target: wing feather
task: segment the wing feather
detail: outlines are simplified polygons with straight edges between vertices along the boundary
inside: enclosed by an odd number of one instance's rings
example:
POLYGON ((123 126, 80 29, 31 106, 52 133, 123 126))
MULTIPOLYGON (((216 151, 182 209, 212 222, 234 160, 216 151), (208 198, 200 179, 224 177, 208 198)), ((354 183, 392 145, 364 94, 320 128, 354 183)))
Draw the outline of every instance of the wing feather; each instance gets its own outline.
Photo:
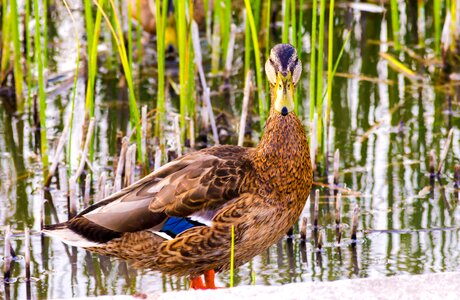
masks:
MULTIPOLYGON (((165 165, 158 170, 130 186, 116 193, 86 209, 77 216, 73 222, 77 224, 92 224, 91 230, 98 226, 116 232, 130 232, 148 229, 158 230, 169 216, 200 218, 211 220, 217 210, 230 200, 236 197, 243 191, 244 183, 251 174, 251 164, 247 157, 245 148, 233 146, 220 146, 188 154, 172 162, 165 165), (82 223, 81 218, 88 221, 82 223), (225 151, 219 151, 219 147, 225 151)), ((84 226, 78 226, 79 233, 85 234, 84 226)))

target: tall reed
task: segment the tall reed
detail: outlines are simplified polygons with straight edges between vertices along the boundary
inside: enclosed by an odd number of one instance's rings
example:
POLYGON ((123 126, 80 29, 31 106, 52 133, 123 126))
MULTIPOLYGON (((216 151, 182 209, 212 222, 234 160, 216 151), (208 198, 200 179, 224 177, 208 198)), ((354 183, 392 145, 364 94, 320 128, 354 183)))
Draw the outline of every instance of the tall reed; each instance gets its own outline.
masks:
MULTIPOLYGON (((76 46, 77 54, 76 61, 76 65, 74 78, 72 95, 71 104, 71 108, 69 122, 69 136, 71 137, 72 130, 73 126, 73 121, 75 104, 77 85, 79 72, 80 56, 80 48, 81 50, 80 41, 80 35, 73 15, 70 9, 66 0, 62 0, 69 15, 72 21, 73 27, 75 32, 76 46)), ((69 177, 71 173, 71 160, 72 138, 68 139, 67 162, 68 167, 69 165, 68 171, 69 177)))
POLYGON ((230 287, 233 287, 234 283, 234 269, 235 243, 235 229, 233 224, 231 227, 231 240, 230 265, 230 287))
MULTIPOLYGON (((303 18, 303 0, 299 0, 299 7, 298 11, 299 11, 298 25, 295 30, 292 31, 297 33, 293 35, 293 40, 295 41, 297 50, 298 57, 300 61, 303 61, 302 52, 302 38, 303 18)), ((295 106, 295 111, 298 116, 299 113, 299 108, 300 102, 299 102, 302 85, 298 85, 300 86, 296 89, 295 106)), ((292 14, 296 15, 295 2, 294 0, 292 5, 293 5, 294 9, 292 10, 292 14)), ((295 24, 295 18, 294 16, 293 21, 295 24)))
POLYGON ((128 18, 127 19, 127 32, 128 52, 128 64, 130 68, 132 74, 133 56, 133 47, 132 20, 131 16, 133 7, 132 9, 131 1, 126 1, 128 18))
POLYGON ((43 29, 42 27, 43 33, 42 32, 43 37, 43 49, 42 47, 43 53, 43 62, 44 68, 48 68, 48 0, 42 0, 42 9, 43 13, 42 17, 43 23, 43 29))
POLYGON ((417 0, 417 27, 418 35, 419 47, 424 48, 425 48, 425 34, 426 28, 425 30, 426 25, 425 14, 425 0, 417 0))
POLYGON ((26 60, 26 69, 27 75, 26 73, 27 93, 27 104, 30 109, 32 106, 32 98, 31 94, 32 88, 32 66, 31 57, 30 53, 32 48, 32 38, 28 24, 30 23, 31 9, 30 5, 32 1, 26 0, 25 3, 25 18, 24 22, 25 26, 24 28, 26 44, 25 54, 26 60))
MULTIPOLYGON (((265 25, 264 23, 265 29, 265 60, 267 60, 269 56, 270 46, 270 34, 271 14, 271 0, 267 0, 266 2, 265 0, 265 13, 264 11, 265 19, 265 25)), ((270 96, 269 85, 268 81, 265 81, 265 94, 270 96)), ((246 73, 247 75, 247 69, 246 71, 245 75, 246 73)))
POLYGON ((310 96, 310 122, 313 121, 316 103, 316 45, 317 23, 317 0, 313 0, 312 7, 312 19, 311 38, 310 61, 310 82, 309 86, 310 96))
POLYGON ((10 56, 10 46, 11 32, 10 28, 11 24, 11 15, 8 11, 9 6, 5 4, 6 5, 2 5, 2 39, 0 40, 2 49, 1 54, 2 54, 1 58, 0 69, 0 78, 3 82, 9 67, 11 57, 10 56))
POLYGON ((326 120, 326 126, 329 126, 330 113, 331 109, 332 94, 333 70, 333 42, 334 22, 333 24, 334 16, 334 0, 330 0, 329 9, 329 13, 328 36, 328 61, 327 59, 328 67, 327 92, 327 97, 326 120))
POLYGON ((222 57, 225 62, 226 57, 227 58, 229 42, 230 33, 231 29, 230 30, 231 20, 231 12, 232 14, 231 0, 218 0, 220 1, 216 1, 218 6, 223 4, 223 8, 219 9, 220 15, 220 29, 222 41, 221 48, 222 46, 222 57))
MULTIPOLYGON (((88 120, 94 116, 95 109, 94 104, 94 93, 95 81, 97 65, 97 50, 99 37, 100 33, 100 29, 102 18, 101 12, 98 10, 96 14, 95 24, 91 12, 87 13, 86 11, 87 9, 91 10, 91 3, 87 3, 86 2, 91 0, 89 0, 85 0, 85 19, 86 21, 87 35, 88 67, 88 80, 86 92, 86 105, 85 103, 87 118, 88 120)), ((105 0, 99 0, 99 4, 103 7, 105 3, 105 0)), ((90 159, 94 156, 90 153, 90 159)), ((90 147, 91 150, 94 147, 90 147)))
POLYGON ((283 15, 283 22, 282 39, 282 43, 289 43, 289 28, 291 13, 290 8, 291 0, 284 0, 283 3, 284 8, 283 15))
MULTIPOLYGON (((86 27, 87 45, 87 53, 91 53, 93 37, 94 27, 93 21, 92 10, 91 0, 84 0, 84 5, 85 23, 86 27)), ((90 65, 90 63, 88 60, 88 64, 90 65)))
POLYGON ((159 0, 155 2, 156 8, 156 23, 157 45, 157 59, 158 71, 157 78, 158 82, 157 89, 157 110, 155 126, 155 135, 160 137, 162 130, 162 125, 164 121, 165 109, 165 31, 167 14, 168 6, 168 0, 159 1, 159 0))
POLYGON ((47 136, 46 123, 46 98, 45 93, 44 70, 43 55, 42 48, 42 44, 40 38, 41 34, 41 25, 40 20, 39 5, 38 0, 34 0, 35 33, 35 64, 37 65, 38 79, 38 89, 39 109, 40 131, 40 147, 42 164, 43 178, 46 179, 48 175, 48 167, 49 163, 48 156, 47 136))
POLYGON ((436 55, 440 55, 441 32, 441 0, 434 0, 433 3, 433 14, 434 24, 435 44, 435 51, 436 55))
POLYGON ((316 90, 316 107, 318 119, 317 128, 317 136, 318 146, 321 146, 323 141, 322 136, 322 129, 323 121, 322 123, 323 111, 323 102, 322 98, 323 86, 323 73, 324 51, 324 38, 325 6, 325 0, 320 0, 319 30, 318 49, 318 60, 316 84, 317 85, 316 90))
POLYGON ((218 74, 220 64, 221 42, 221 32, 220 28, 221 26, 220 22, 220 17, 222 8, 220 4, 220 0, 214 2, 214 6, 212 18, 213 22, 212 30, 211 43, 211 74, 215 76, 218 74))
POLYGON ((251 41, 250 26, 248 18, 248 14, 244 14, 245 20, 245 30, 244 49, 245 49, 244 54, 244 73, 247 74, 247 73, 251 67, 251 54, 252 46, 251 41))
MULTIPOLYGON (((399 21, 398 0, 390 0, 391 10, 391 19, 392 29, 394 44, 394 49, 398 51, 400 50, 400 26, 399 21)), ((437 12, 438 14, 441 12, 437 12)))
POLYGON ((260 15, 261 5, 261 0, 252 0, 251 3, 251 5, 253 9, 254 22, 257 30, 257 32, 259 32, 260 26, 260 19, 261 13, 260 15))
MULTIPOLYGON (((139 68, 141 69, 142 65, 143 50, 142 41, 142 22, 138 21, 137 24, 136 28, 137 40, 137 45, 138 51, 137 55, 139 68)), ((140 0, 136 0, 136 18, 137 20, 141 20, 141 16, 140 11, 141 9, 140 0)))
MULTIPOLYGON (((191 40, 191 26, 189 26, 187 40, 186 44, 188 51, 187 50, 186 63, 186 94, 187 116, 191 119, 195 119, 195 103, 196 105, 195 98, 195 77, 196 69, 194 59, 194 55, 193 44, 191 40)), ((190 126, 189 122, 186 123, 190 126)))
POLYGON ((181 137, 183 142, 185 140, 186 124, 185 120, 187 115, 187 106, 186 89, 187 91, 186 85, 187 73, 186 62, 187 64, 186 52, 188 48, 186 41, 187 37, 186 18, 186 1, 175 1, 176 16, 176 20, 178 36, 179 63, 179 68, 180 98, 180 119, 181 137))
POLYGON ((129 106, 130 114, 130 122, 131 126, 135 129, 136 133, 136 140, 138 155, 138 159, 144 161, 145 158, 142 152, 141 141, 142 131, 141 133, 140 115, 137 104, 134 92, 134 86, 133 82, 131 69, 129 64, 122 31, 114 2, 110 0, 110 3, 112 10, 113 15, 114 13, 115 29, 110 22, 110 20, 100 4, 95 0, 94 2, 100 12, 106 21, 106 23, 110 30, 115 41, 126 79, 128 87, 129 106))
POLYGON ((303 23, 303 13, 304 7, 303 9, 304 3, 304 2, 305 1, 301 0, 299 2, 299 14, 297 32, 297 38, 296 36, 297 42, 297 50, 299 58, 299 60, 303 61, 302 60, 302 37, 303 31, 302 33, 303 23))
MULTIPOLYGON (((456 52, 458 33, 459 34, 458 30, 460 30, 460 29, 455 27, 457 27, 457 19, 459 18, 458 13, 458 9, 460 9, 460 7, 457 7, 457 0, 451 0, 450 2, 450 6, 448 9, 450 8, 451 22, 451 26, 450 30, 451 34, 451 38, 450 49, 452 53, 456 52)), ((449 1, 447 1, 447 4, 449 4, 449 1)))
MULTIPOLYGON (((92 19, 87 21, 92 23, 88 28, 91 28, 92 32, 87 35, 88 53, 88 79, 86 93, 86 99, 85 106, 86 116, 85 120, 88 121, 90 119, 95 117, 95 97, 94 93, 97 68, 97 50, 101 27, 102 18, 101 11, 97 10, 96 15, 95 24, 92 19)), ((89 148, 89 160, 92 161, 94 156, 94 136, 92 136, 89 148)), ((100 5, 104 5, 106 0, 99 0, 100 5)), ((72 149, 71 144, 73 139, 69 139, 69 149, 72 149)), ((72 132, 72 124, 71 122, 70 133, 72 132)), ((70 157, 70 151, 69 151, 68 157, 70 157)))
POLYGON ((246 15, 247 19, 246 19, 249 23, 250 31, 252 39, 252 45, 254 50, 255 64, 256 70, 255 70, 257 82, 258 99, 259 104, 260 124, 264 124, 265 122, 267 111, 266 104, 263 93, 262 84, 262 71, 260 59, 260 52, 258 38, 258 32, 256 29, 254 18, 252 11, 251 5, 249 0, 245 0, 246 15))
POLYGON ((297 47, 297 33, 296 14, 297 16, 296 8, 297 10, 296 4, 296 0, 291 0, 290 6, 290 10, 291 20, 290 19, 291 27, 291 38, 290 42, 296 49, 297 47))
MULTIPOLYGON (((10 3, 11 19, 12 33, 14 49, 14 77, 16 97, 17 108, 18 112, 22 113, 24 109, 24 98, 22 93, 23 91, 23 83, 22 58, 22 54, 19 33, 19 23, 17 1, 13 0, 10 3)), ((6 3, 3 4, 6 5, 6 3)))

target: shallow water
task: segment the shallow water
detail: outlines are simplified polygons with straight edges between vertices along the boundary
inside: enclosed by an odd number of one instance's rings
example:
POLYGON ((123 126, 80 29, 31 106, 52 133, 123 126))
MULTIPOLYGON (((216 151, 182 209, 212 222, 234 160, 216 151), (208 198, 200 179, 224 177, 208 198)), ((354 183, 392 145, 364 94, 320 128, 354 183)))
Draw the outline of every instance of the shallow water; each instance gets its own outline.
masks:
MULTIPOLYGON (((334 53, 338 53, 350 27, 352 32, 333 83, 332 122, 328 143, 331 157, 336 149, 340 150, 340 185, 343 189, 342 208, 343 237, 341 245, 335 244, 335 213, 333 193, 318 185, 314 187, 321 190, 319 202, 319 222, 323 243, 321 251, 314 246, 312 226, 308 226, 306 246, 301 241, 296 227, 293 239, 284 239, 236 271, 235 285, 259 284, 272 285, 306 281, 326 281, 362 277, 381 277, 402 274, 417 274, 460 270, 460 211, 457 206, 459 191, 454 189, 453 168, 460 159, 460 110, 457 87, 442 85, 443 74, 427 59, 420 61, 405 52, 397 55, 387 41, 391 40, 389 14, 372 13, 349 8, 336 8, 334 53), (435 150, 438 161, 450 127, 454 134, 440 180, 431 190, 429 174, 429 151, 435 150), (389 51, 424 80, 413 80, 395 71, 379 53, 389 51), (352 247, 350 238, 351 216, 356 204, 360 209, 356 247, 352 247)), ((34 228, 31 240, 32 270, 31 294, 33 298, 60 298, 95 295, 177 290, 187 288, 186 278, 167 277, 157 272, 133 270, 125 263, 66 246, 57 240, 41 236, 38 232, 42 200, 52 198, 60 221, 67 219, 67 200, 65 187, 52 183, 50 191, 43 191, 40 160, 32 118, 28 113, 18 118, 12 115, 3 101, 0 111, 0 230, 11 224, 13 231, 12 245, 18 255, 24 256, 24 227, 34 228)), ((117 137, 129 129, 128 100, 109 42, 102 42, 96 96, 96 128, 93 189, 101 172, 108 171, 110 175, 117 157, 117 137)), ((235 49, 234 68, 230 93, 218 92, 222 81, 219 76, 214 80, 212 98, 216 110, 224 110, 228 116, 231 132, 237 132, 243 94, 243 73, 244 29, 237 11, 233 16, 239 27, 235 49)), ((71 77, 76 56, 75 42, 67 37, 73 33, 70 21, 61 5, 57 5, 51 22, 53 47, 48 78, 71 77)), ((48 84, 47 132, 51 155, 70 112, 71 85, 63 79, 48 84)), ((154 52, 148 51, 141 68, 133 65, 141 103, 155 108, 156 77, 154 52)), ((401 6, 402 36, 406 46, 422 57, 433 57, 433 41, 426 38, 426 47, 419 47, 417 43, 416 9, 401 6)), ((304 73, 300 82, 301 117, 309 125, 309 68, 310 12, 307 8, 303 51, 304 73)), ((0 296, 20 299, 27 297, 23 258, 18 257, 12 273, 13 283, 1 287, 0 296)), ((76 169, 82 133, 83 114, 76 114, 74 121, 72 160, 76 169)), ((85 80, 80 78, 77 85, 76 111, 84 111, 85 80)), ((302 214, 312 223, 313 193, 302 214)), ((431 11, 427 6, 426 33, 431 38, 432 24, 431 11)), ((323 165, 318 166, 317 182, 328 182, 323 165)), ((178 112, 178 97, 173 94, 167 110, 178 112)), ((227 287, 230 281, 228 273, 219 274, 218 285, 227 287)), ((82 10, 77 8, 74 12, 78 25, 84 28, 82 10)), ((274 42, 280 42, 281 33, 279 25, 271 36, 274 42)), ((56 222, 46 204, 45 223, 56 222)), ((210 70, 209 49, 204 51, 205 69, 210 70)), ((177 70, 173 65, 168 71, 177 83, 177 70)), ((252 136, 255 142, 260 134, 254 122, 252 136)), ((332 157, 327 172, 332 174, 332 157)), ((209 46, 203 37, 202 48, 209 46)), ((147 47, 156 48, 151 41, 147 47)), ((173 150, 173 142, 167 145, 173 150)))

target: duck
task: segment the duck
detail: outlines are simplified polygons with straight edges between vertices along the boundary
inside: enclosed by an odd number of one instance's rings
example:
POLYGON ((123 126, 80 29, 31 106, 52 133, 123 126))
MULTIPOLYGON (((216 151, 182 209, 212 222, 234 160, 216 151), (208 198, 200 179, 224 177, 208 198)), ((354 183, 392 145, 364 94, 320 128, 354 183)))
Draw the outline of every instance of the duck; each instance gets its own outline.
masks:
POLYGON ((302 67, 295 48, 289 44, 278 44, 272 48, 264 69, 270 84, 271 106, 262 137, 256 147, 243 147, 232 145, 219 145, 189 153, 170 162, 133 184, 85 209, 73 218, 63 223, 48 225, 44 228, 44 233, 58 238, 71 245, 82 247, 90 251, 127 260, 136 268, 156 270, 168 275, 188 276, 192 289, 215 289, 215 274, 231 269, 231 251, 234 251, 234 267, 241 266, 281 239, 297 221, 309 195, 312 182, 312 169, 307 137, 304 127, 294 111, 295 90, 300 78, 302 67))

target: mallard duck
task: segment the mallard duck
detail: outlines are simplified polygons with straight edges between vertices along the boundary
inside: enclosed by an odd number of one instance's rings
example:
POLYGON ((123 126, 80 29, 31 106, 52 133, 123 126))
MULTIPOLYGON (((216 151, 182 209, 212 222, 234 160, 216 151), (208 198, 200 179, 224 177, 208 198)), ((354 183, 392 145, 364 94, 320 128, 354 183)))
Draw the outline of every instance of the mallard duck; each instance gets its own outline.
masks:
POLYGON ((69 244, 83 247, 91 251, 131 261, 135 267, 154 269, 167 274, 190 276, 192 288, 214 288, 214 273, 230 269, 231 232, 234 227, 234 257, 235 267, 242 265, 282 238, 298 219, 308 197, 312 181, 312 172, 307 138, 302 124, 294 112, 294 101, 295 89, 301 73, 301 65, 294 47, 288 44, 279 44, 274 47, 264 68, 271 86, 271 108, 260 143, 254 148, 247 148, 230 145, 216 146, 185 155, 169 163, 132 185, 89 207, 67 222, 46 227, 46 234, 57 236, 69 244), (200 277, 204 274, 205 284, 200 277))

